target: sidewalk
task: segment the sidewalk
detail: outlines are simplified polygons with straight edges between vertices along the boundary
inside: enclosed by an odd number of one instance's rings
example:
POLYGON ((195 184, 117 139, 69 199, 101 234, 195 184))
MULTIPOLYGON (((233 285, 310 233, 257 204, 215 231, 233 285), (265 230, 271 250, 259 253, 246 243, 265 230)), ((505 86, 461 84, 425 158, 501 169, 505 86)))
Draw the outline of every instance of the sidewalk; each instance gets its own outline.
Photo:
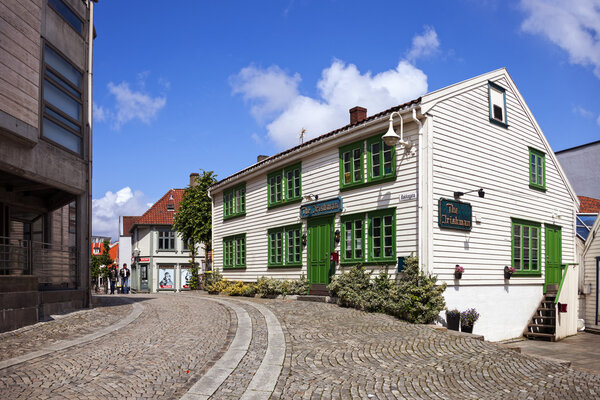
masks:
POLYGON ((520 348, 522 353, 552 358, 559 360, 570 361, 572 367, 583 369, 600 375, 600 335, 582 332, 576 335, 569 337, 557 342, 526 340, 520 342, 512 343, 508 346, 520 348))

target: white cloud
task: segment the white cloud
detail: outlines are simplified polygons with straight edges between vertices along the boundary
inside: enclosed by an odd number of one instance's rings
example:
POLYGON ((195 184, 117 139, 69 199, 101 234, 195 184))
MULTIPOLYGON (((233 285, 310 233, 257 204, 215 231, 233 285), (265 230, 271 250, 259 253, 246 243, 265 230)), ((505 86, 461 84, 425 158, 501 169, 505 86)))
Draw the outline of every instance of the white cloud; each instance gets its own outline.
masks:
POLYGON ((408 52, 412 60, 401 60, 396 67, 376 74, 369 71, 361 73, 356 65, 335 59, 330 66, 324 69, 317 85, 318 97, 314 98, 302 95, 297 88, 301 80, 299 74, 288 74, 277 66, 261 69, 252 65, 243 69, 229 80, 234 92, 240 94, 251 104, 251 113, 261 124, 265 119, 269 121, 266 126, 268 137, 283 149, 300 143, 298 137, 301 129, 306 128, 305 141, 349 123, 348 110, 354 106, 359 105, 367 108, 372 114, 416 98, 427 92, 427 77, 423 71, 415 67, 413 63, 417 58, 434 52, 440 47, 434 28, 427 28, 423 35, 414 37, 412 49, 408 52))
POLYGON ((583 107, 578 105, 579 106, 573 106, 572 111, 573 113, 581 116, 587 118, 591 118, 595 115, 594 114, 593 112, 588 110, 583 107))
POLYGON ((101 106, 98 106, 94 101, 93 106, 93 116, 94 122, 103 122, 107 120, 108 116, 108 110, 101 106))
POLYGON ((298 85, 301 79, 297 73, 292 76, 287 74, 277 66, 272 66, 266 69, 261 69, 253 65, 243 68, 237 75, 230 77, 230 83, 234 94, 241 94, 245 100, 251 103, 251 113, 257 120, 261 121, 286 108, 298 95, 298 85))
POLYGON ((439 46, 439 42, 438 37, 436 32, 433 28, 429 26, 424 26, 425 32, 421 35, 417 35, 413 37, 412 42, 412 47, 407 53, 406 59, 413 63, 419 58, 432 55, 438 50, 439 46))
POLYGON ((111 236, 114 240, 118 240, 119 226, 119 216, 128 215, 140 215, 148 209, 151 204, 147 202, 144 194, 140 191, 134 191, 129 187, 124 187, 115 193, 108 191, 101 199, 92 199, 92 229, 94 235, 105 236, 111 236))
POLYGON ((115 106, 116 110, 112 119, 112 124, 114 128, 118 129, 124 124, 134 119, 138 119, 144 123, 149 124, 155 118, 157 114, 166 104, 166 97, 153 97, 140 91, 131 90, 127 82, 122 82, 117 85, 111 82, 108 85, 109 92, 115 97, 115 106))
POLYGON ((571 63, 593 67, 595 75, 600 79, 600 0, 521 0, 521 6, 528 15, 522 24, 522 29, 529 33, 542 35, 567 52, 571 63))

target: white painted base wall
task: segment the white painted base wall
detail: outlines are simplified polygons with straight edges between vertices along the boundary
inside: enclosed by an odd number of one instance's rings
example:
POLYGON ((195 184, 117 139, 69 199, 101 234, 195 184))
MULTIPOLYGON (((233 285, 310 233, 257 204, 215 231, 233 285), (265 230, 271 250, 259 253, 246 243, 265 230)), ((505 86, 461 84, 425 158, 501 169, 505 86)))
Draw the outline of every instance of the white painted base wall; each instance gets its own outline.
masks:
MULTIPOLYGON (((533 313, 538 306, 543 294, 543 285, 515 285, 509 284, 507 285, 472 286, 449 286, 443 294, 446 301, 446 307, 450 310, 455 308, 461 311, 475 307, 481 316, 474 326, 473 333, 484 336, 485 340, 497 341, 521 337, 533 313)), ((445 311, 439 315, 445 320, 445 311)))

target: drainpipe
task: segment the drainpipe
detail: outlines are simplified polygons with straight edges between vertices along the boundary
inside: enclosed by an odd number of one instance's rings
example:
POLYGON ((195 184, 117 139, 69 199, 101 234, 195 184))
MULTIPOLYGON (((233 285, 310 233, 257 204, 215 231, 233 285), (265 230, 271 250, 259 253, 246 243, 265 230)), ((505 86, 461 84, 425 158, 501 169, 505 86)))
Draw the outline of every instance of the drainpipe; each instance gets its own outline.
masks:
MULTIPOLYGON (((93 52, 94 12, 94 2, 98 0, 88 0, 89 13, 88 32, 88 61, 87 65, 88 73, 88 110, 87 114, 88 120, 88 182, 87 211, 88 231, 86 249, 90 248, 90 240, 92 233, 92 157, 93 153, 92 126, 93 96, 92 98, 93 70, 93 52)), ((88 306, 92 306, 91 279, 88 271, 88 306)), ((87 250, 88 265, 86 268, 89 272, 90 259, 89 250, 87 250)))
POLYGON ((417 215, 417 254, 419 261, 419 271, 421 271, 421 267, 423 264, 422 253, 422 247, 423 239, 422 241, 423 225, 423 195, 422 191, 423 179, 422 174, 423 152, 422 153, 423 145, 423 125, 416 115, 416 109, 413 108, 412 113, 412 120, 416 122, 418 126, 418 147, 419 145, 417 156, 417 176, 418 180, 417 189, 417 202, 418 206, 417 215))

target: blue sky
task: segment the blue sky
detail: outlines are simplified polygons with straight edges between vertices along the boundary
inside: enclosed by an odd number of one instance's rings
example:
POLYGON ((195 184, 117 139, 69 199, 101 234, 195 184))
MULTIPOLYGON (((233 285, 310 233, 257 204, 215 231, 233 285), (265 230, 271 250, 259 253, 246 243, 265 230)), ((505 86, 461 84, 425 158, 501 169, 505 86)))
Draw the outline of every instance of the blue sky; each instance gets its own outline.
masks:
POLYGON ((118 215, 139 215, 171 188, 185 188, 191 172, 213 170, 221 179, 255 162, 258 154, 271 155, 298 142, 299 129, 306 128, 308 139, 348 123, 348 109, 356 105, 367 106, 369 115, 431 91, 506 66, 555 151, 600 139, 600 0, 440 1, 407 2, 397 1, 215 1, 183 1, 168 4, 157 0, 104 1, 100 1, 95 7, 94 100, 94 125, 93 234, 117 236, 118 215))

